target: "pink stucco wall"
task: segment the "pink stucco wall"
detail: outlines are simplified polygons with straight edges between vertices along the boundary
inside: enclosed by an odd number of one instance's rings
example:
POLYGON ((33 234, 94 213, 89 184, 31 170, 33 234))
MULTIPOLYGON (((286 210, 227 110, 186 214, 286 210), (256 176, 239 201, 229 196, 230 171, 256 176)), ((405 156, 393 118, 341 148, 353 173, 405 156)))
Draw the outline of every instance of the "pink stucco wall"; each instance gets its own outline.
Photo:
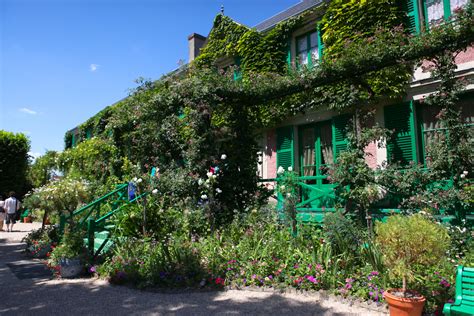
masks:
POLYGON ((265 155, 266 155, 267 167, 267 178, 276 178, 277 172, 277 168, 276 163, 277 165, 276 156, 276 131, 277 130, 274 129, 267 131, 267 145, 265 155))
POLYGON ((472 46, 471 46, 464 52, 459 53, 456 57, 456 59, 455 59, 457 64, 460 64, 472 61, 474 61, 474 47, 472 46))
POLYGON ((365 160, 367 164, 371 169, 375 169, 377 166, 377 155, 376 157, 377 151, 377 147, 375 142, 373 142, 366 146, 364 150, 365 151, 367 155, 366 154, 365 160))

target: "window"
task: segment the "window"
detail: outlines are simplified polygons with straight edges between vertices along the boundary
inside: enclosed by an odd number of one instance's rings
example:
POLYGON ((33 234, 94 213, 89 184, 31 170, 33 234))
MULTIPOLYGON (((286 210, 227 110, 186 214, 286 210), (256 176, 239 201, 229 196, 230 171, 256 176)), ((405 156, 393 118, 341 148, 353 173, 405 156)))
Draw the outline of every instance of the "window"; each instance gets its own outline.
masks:
MULTIPOLYGON (((426 157, 428 157, 431 145, 443 139, 447 131, 442 125, 437 116, 440 111, 439 107, 431 106, 420 106, 418 108, 417 113, 421 142, 420 154, 421 160, 420 162, 427 164, 426 157)), ((461 118, 463 122, 472 128, 474 125, 474 108, 471 100, 464 100, 460 102, 459 106, 461 106, 461 118)))
POLYGON ((437 24, 441 23, 441 22, 449 20, 456 10, 463 7, 467 6, 469 0, 424 0, 425 19, 428 26, 430 25, 437 24))
POLYGON ((315 32, 308 33, 302 36, 296 38, 296 45, 297 65, 298 67, 305 66, 309 68, 316 64, 320 57, 320 47, 319 43, 318 32, 314 31, 315 32))

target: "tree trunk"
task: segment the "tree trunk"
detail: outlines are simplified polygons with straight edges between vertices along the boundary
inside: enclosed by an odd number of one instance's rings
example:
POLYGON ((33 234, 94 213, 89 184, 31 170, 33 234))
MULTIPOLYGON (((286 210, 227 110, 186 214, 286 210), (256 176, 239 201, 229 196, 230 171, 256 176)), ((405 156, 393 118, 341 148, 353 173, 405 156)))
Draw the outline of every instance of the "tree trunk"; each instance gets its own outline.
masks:
POLYGON ((403 296, 406 297, 406 290, 407 292, 406 283, 406 276, 403 276, 402 283, 403 281, 402 286, 402 288, 403 296))

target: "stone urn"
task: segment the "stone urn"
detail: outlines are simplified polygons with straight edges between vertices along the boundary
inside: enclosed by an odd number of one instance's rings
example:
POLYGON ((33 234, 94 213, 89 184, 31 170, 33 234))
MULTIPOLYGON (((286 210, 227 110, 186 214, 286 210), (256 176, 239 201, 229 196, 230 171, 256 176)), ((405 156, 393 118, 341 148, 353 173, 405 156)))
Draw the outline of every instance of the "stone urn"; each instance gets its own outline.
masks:
POLYGON ((83 266, 80 259, 76 258, 64 258, 59 261, 60 271, 60 276, 63 278, 73 278, 79 276, 83 271, 83 266))

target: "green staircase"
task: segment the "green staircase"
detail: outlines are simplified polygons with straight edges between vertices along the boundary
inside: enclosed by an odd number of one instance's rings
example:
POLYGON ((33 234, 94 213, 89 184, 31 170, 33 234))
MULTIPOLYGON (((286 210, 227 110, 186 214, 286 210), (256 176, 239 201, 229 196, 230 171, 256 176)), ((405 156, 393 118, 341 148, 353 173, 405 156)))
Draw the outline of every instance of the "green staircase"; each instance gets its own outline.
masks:
POLYGON ((101 253, 107 251, 113 244, 111 238, 114 228, 110 220, 112 216, 124 210, 126 206, 132 203, 136 203, 147 194, 145 193, 130 200, 128 198, 128 184, 124 183, 119 185, 112 191, 75 211, 69 216, 61 215, 60 222, 60 232, 63 232, 68 222, 73 222, 77 223, 75 229, 87 231, 84 242, 89 251, 90 255, 94 258, 101 253))

